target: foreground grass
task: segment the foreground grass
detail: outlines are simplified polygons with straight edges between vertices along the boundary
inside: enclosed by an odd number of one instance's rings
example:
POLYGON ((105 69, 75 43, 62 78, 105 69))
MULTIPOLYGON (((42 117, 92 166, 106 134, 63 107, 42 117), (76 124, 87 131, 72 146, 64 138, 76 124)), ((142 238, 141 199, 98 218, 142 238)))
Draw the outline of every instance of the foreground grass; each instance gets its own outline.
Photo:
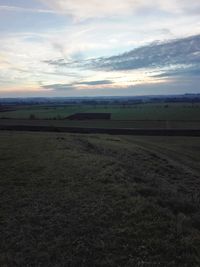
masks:
POLYGON ((200 183, 198 169, 193 170, 191 163, 185 168, 188 159, 198 164, 200 156, 199 150, 200 138, 183 138, 178 143, 176 138, 155 138, 123 137, 115 137, 104 135, 82 135, 43 133, 12 133, 0 132, 0 232, 1 236, 0 251, 0 266, 200 266, 200 197, 199 193, 200 183), (183 152, 184 156, 184 168, 180 165, 183 152), (177 155, 175 160, 170 153, 177 155))

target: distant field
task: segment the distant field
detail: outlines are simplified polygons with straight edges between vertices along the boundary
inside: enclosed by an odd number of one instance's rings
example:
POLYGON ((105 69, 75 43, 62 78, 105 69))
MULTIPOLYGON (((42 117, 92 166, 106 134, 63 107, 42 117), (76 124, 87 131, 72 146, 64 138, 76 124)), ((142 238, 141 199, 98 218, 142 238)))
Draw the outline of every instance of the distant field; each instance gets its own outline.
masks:
POLYGON ((88 112, 101 112, 112 113, 112 120, 199 120, 200 116, 200 104, 182 103, 178 104, 174 103, 161 103, 155 104, 154 104, 120 105, 70 105, 63 107, 49 107, 35 106, 31 107, 21 108, 15 111, 7 112, 0 112, 0 118, 4 117, 11 118, 28 118, 32 115, 39 119, 47 119, 51 118, 57 119, 64 118, 75 113, 88 112))
POLYGON ((0 132, 0 231, 1 235, 0 252, 0 266, 108 266, 112 267, 155 266, 192 267, 200 266, 200 165, 200 138, 182 137, 144 137, 97 135, 63 134, 55 133, 34 133, 0 132))
POLYGON ((141 121, 137 120, 133 121, 129 120, 128 121, 124 120, 83 120, 79 121, 67 120, 46 120, 42 119, 38 120, 20 119, 0 119, 0 125, 19 125, 42 126, 65 127, 71 127, 94 128, 117 128, 121 129, 128 128, 152 129, 153 128, 157 129, 161 128, 166 129, 200 129, 200 120, 198 121, 157 121, 143 120, 141 121))

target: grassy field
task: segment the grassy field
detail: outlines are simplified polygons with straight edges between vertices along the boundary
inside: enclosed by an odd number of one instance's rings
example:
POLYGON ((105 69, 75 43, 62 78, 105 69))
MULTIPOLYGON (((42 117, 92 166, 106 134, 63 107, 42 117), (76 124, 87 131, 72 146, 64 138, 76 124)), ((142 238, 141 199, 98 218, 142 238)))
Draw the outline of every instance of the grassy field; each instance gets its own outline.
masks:
POLYGON ((200 138, 166 137, 143 137, 96 135, 64 134, 54 133, 30 133, 0 132, 0 231, 1 235, 0 252, 0 266, 112 266, 181 266, 200 266, 200 165, 200 138))
POLYGON ((44 126, 67 127, 76 127, 91 128, 89 127, 96 128, 148 128, 146 129, 155 128, 160 128, 167 129, 171 128, 176 129, 200 129, 200 121, 145 121, 141 121, 135 120, 137 121, 115 120, 85 120, 81 121, 61 120, 36 120, 16 119, 0 119, 0 125, 21 125, 40 126, 44 126))
POLYGON ((112 114, 112 119, 115 120, 199 120, 200 116, 200 104, 182 103, 162 103, 154 104, 121 105, 67 105, 64 107, 51 107, 33 106, 19 109, 15 111, 9 112, 4 112, 0 113, 0 118, 4 117, 9 118, 19 118, 17 119, 29 118, 32 113, 35 117, 40 119, 59 118, 57 119, 64 118, 75 113, 86 112, 107 112, 112 114))

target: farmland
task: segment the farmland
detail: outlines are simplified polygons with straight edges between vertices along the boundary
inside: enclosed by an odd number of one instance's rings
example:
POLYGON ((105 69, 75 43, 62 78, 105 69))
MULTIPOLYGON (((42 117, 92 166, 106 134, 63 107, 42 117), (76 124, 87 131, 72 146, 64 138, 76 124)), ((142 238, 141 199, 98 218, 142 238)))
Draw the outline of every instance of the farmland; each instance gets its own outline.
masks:
POLYGON ((82 104, 58 106, 44 106, 40 105, 26 106, 17 106, 14 111, 0 112, 0 125, 27 125, 38 126, 38 125, 58 127, 70 127, 93 128, 99 128, 122 129, 126 128, 147 129, 157 128, 168 129, 200 129, 200 104, 186 103, 147 103, 145 104, 138 104, 130 105, 120 104, 122 105, 106 104, 90 105, 82 104), (84 114, 111 114, 111 118, 109 120, 99 119, 85 120, 73 119, 66 119, 70 116, 77 113, 84 114))
POLYGON ((98 128, 106 128, 110 129, 115 128, 115 129, 120 128, 118 129, 135 128, 145 128, 149 129, 153 128, 157 128, 170 129, 168 128, 177 129, 200 129, 200 121, 153 121, 147 120, 143 121, 135 120, 137 121, 115 120, 83 120, 79 121, 73 120, 75 121, 67 120, 46 120, 42 119, 38 120, 16 119, 0 119, 0 125, 13 125, 38 126, 48 126, 60 128, 61 127, 74 127, 91 128, 89 127, 98 128))
POLYGON ((32 114, 38 119, 62 119, 67 117, 75 113, 91 112, 92 113, 111 113, 112 115, 111 119, 114 120, 170 120, 199 120, 200 116, 200 103, 191 104, 193 103, 147 103, 145 104, 141 104, 127 105, 123 104, 119 105, 111 105, 107 104, 91 105, 82 104, 59 106, 44 106, 40 105, 38 106, 22 106, 16 107, 16 110, 8 112, 0 112, 0 118, 28 119, 32 114))
POLYGON ((135 266, 200 266, 200 197, 199 193, 200 183, 200 137, 158 137, 90 135, 54 133, 0 132, 0 189, 1 243, 0 266, 135 266))

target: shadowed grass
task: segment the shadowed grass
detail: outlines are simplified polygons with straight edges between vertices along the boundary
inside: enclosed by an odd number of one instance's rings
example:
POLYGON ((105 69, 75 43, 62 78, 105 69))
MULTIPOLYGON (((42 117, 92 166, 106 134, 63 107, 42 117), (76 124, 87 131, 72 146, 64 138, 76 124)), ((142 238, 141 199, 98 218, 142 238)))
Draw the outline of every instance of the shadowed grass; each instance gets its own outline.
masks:
MULTIPOLYGON (((1 237, 0 250, 0 266, 124 266, 200 266, 200 231, 199 227, 200 217, 200 197, 199 192, 200 180, 197 174, 183 168, 174 161, 163 156, 147 146, 146 151, 144 141, 152 146, 153 139, 149 140, 142 139, 102 135, 85 135, 45 133, 12 133, 0 132, 0 217, 1 221, 0 230, 1 237)), ((165 137, 161 143, 169 149, 173 139, 165 137)), ((199 143, 199 138, 194 138, 188 144, 191 154, 192 147, 199 143)), ((177 154, 176 160, 181 156, 177 154)))

